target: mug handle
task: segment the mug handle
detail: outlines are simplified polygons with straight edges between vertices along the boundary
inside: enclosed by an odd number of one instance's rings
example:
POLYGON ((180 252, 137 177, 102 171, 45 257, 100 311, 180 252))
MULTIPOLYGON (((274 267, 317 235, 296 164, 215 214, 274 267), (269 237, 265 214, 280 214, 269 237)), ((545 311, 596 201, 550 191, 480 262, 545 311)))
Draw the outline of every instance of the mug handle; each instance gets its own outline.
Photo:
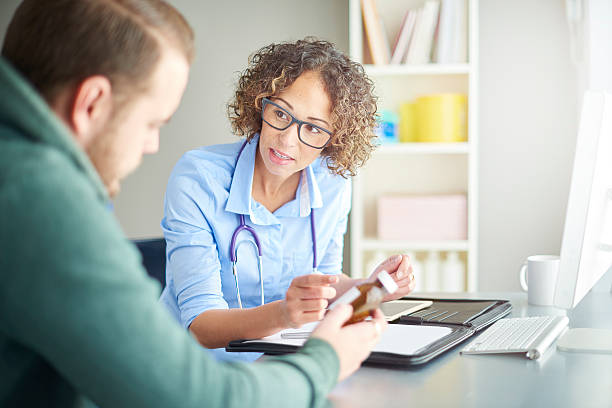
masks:
POLYGON ((522 290, 527 292, 528 290, 526 274, 527 276, 527 268, 528 264, 526 261, 521 267, 520 269, 519 276, 520 283, 522 290))

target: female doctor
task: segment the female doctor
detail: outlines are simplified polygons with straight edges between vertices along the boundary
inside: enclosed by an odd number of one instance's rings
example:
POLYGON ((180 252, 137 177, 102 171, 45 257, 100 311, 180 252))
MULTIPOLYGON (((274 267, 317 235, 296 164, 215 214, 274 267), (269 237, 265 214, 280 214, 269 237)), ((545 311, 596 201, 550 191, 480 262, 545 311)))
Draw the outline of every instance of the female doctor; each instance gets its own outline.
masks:
MULTIPOLYGON (((308 38, 292 43, 272 44, 257 51, 240 78, 236 92, 228 110, 234 132, 247 139, 236 143, 206 147, 186 153, 175 166, 168 183, 162 226, 167 243, 167 284, 160 299, 183 325, 207 348, 223 348, 231 340, 263 337, 283 329, 322 319, 327 305, 358 281, 342 274, 343 241, 351 201, 350 176, 367 160, 373 148, 376 102, 370 81, 359 64, 352 62, 328 42, 308 38)), ((394 298, 406 295, 415 286, 407 257, 398 255, 383 262, 372 275, 386 269, 400 286, 394 298)), ((215 351, 218 357, 255 359, 254 353, 226 353, 221 349, 215 351)))

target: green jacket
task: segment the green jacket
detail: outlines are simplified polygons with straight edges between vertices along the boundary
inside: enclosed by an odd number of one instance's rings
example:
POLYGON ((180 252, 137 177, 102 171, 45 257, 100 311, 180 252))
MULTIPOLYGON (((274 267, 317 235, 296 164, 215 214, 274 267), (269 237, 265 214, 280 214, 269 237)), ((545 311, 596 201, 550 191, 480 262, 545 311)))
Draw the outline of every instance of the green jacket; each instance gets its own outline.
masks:
POLYGON ((319 339, 310 340, 300 353, 251 364, 216 362, 185 330, 181 329, 158 303, 160 285, 146 276, 138 251, 124 236, 108 205, 106 192, 90 161, 41 97, 16 72, 6 61, 0 59, 0 406, 31 406, 64 407, 96 405, 103 407, 295 407, 324 405, 326 395, 335 384, 339 368, 337 355, 329 344, 319 339))

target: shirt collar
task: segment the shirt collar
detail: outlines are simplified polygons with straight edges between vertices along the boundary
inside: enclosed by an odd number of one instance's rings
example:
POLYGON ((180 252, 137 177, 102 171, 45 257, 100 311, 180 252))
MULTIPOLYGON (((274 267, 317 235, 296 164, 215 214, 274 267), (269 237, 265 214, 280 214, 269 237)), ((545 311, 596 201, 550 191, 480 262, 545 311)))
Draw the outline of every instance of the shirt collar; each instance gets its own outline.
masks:
POLYGON ((251 214, 251 197, 255 157, 257 150, 259 135, 258 133, 249 142, 243 141, 239 142, 240 149, 237 154, 237 160, 235 166, 230 188, 229 195, 225 209, 226 211, 241 214, 251 214))
MULTIPOLYGON (((239 146, 242 151, 237 159, 225 211, 248 215, 253 223, 263 225, 279 223, 278 219, 261 205, 252 200, 252 186, 255 160, 259 137, 257 133, 250 142, 240 142, 239 146)), ((296 211, 289 210, 289 214, 282 210, 285 206, 279 209, 278 215, 287 216, 297 216, 302 217, 309 216, 312 208, 322 208, 322 196, 314 173, 313 166, 320 166, 322 162, 318 159, 303 170, 296 195, 297 205, 296 211)))
POLYGON ((299 203, 300 217, 309 216, 312 208, 318 208, 322 207, 322 201, 321 194, 312 166, 315 165, 319 165, 320 161, 317 160, 303 170, 297 194, 297 198, 299 203))

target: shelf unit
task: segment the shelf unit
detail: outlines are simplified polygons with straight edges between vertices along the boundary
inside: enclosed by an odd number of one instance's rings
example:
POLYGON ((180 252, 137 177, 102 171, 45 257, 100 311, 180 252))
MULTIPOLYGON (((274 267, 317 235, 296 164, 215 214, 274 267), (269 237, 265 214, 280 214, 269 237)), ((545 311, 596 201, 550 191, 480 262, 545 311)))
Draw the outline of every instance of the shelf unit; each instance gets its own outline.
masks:
MULTIPOLYGON (((464 93, 468 95, 468 143, 405 143, 382 145, 375 151, 370 160, 353 180, 353 205, 350 217, 350 248, 351 274, 355 277, 367 276, 370 272, 365 267, 377 250, 387 254, 414 251, 422 262, 424 252, 433 251, 444 253, 451 251, 458 251, 466 269, 464 290, 473 292, 478 290, 477 254, 478 222, 477 212, 478 182, 478 126, 478 0, 467 0, 468 34, 468 63, 456 64, 394 65, 370 65, 364 59, 366 44, 361 12, 360 0, 349 0, 349 38, 351 58, 363 64, 366 72, 375 83, 375 92, 379 98, 379 109, 392 109, 396 111, 401 103, 429 93, 450 92, 464 93), (384 194, 422 194, 453 193, 458 191, 466 193, 468 198, 467 211, 468 230, 467 241, 419 241, 385 240, 376 238, 376 202, 378 197, 384 194)), ((425 0, 378 0, 376 4, 390 39, 394 38, 406 10, 423 4, 425 0)))
POLYGON ((383 66, 367 65, 365 68, 367 74, 374 76, 397 75, 437 75, 460 74, 467 74, 470 72, 470 68, 469 64, 446 64, 444 65, 431 63, 433 64, 415 65, 389 65, 383 66))
POLYGON ((377 156, 389 154, 468 154, 470 148, 469 143, 409 143, 387 144, 382 145, 377 148, 374 153, 377 156))

